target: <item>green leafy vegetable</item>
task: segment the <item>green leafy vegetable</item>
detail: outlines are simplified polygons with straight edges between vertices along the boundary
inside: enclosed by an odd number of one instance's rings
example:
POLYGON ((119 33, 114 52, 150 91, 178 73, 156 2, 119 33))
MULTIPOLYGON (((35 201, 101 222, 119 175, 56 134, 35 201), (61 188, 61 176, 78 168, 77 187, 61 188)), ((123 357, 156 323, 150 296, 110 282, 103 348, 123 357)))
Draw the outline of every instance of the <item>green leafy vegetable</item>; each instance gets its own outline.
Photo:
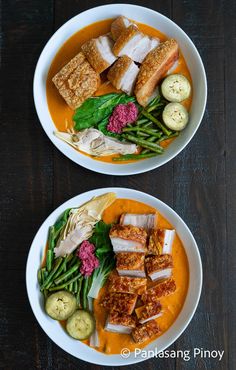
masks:
POLYGON ((70 209, 67 209, 57 221, 54 225, 49 228, 48 243, 48 250, 46 256, 46 263, 47 271, 50 272, 52 268, 54 259, 54 255, 53 251, 60 233, 65 225, 66 225, 69 215, 70 209))
POLYGON ((111 253, 113 257, 113 251, 109 236, 109 233, 111 226, 110 224, 107 224, 102 221, 99 221, 96 225, 93 234, 89 240, 92 244, 94 244, 96 249, 95 253, 99 260, 101 261, 106 253, 111 253))
POLYGON ((125 104, 129 102, 134 102, 136 98, 128 96, 124 93, 121 94, 117 93, 110 93, 102 96, 92 97, 88 99, 78 108, 77 108, 73 117, 75 124, 74 128, 79 131, 80 130, 91 127, 96 127, 97 129, 99 123, 111 115, 114 108, 119 104, 125 104))

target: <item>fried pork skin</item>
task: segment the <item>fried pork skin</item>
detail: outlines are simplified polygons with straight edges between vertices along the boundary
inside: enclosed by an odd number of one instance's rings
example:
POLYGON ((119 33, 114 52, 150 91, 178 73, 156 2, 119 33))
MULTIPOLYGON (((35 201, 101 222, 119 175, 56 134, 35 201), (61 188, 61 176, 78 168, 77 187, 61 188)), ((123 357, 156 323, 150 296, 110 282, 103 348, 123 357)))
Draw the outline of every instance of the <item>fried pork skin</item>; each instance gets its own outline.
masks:
POLYGON ((137 327, 132 330, 132 334, 133 340, 137 343, 141 343, 161 333, 161 331, 156 321, 154 319, 143 324, 138 325, 137 327))
POLYGON ((162 43, 158 46, 149 52, 141 65, 136 84, 134 91, 139 104, 145 107, 148 103, 150 97, 161 79, 178 59, 178 44, 173 38, 162 43))
POLYGON ((95 93, 98 88, 100 84, 100 78, 98 73, 96 73, 87 60, 82 52, 80 52, 55 75, 52 80, 61 95, 65 100, 68 105, 73 109, 75 109, 81 105, 86 99, 90 97, 95 93))
POLYGON ((109 284, 108 288, 110 292, 124 293, 128 293, 141 295, 146 291, 147 283, 147 279, 145 278, 139 278, 124 276, 119 276, 116 274, 111 274, 109 278, 109 284))
POLYGON ((116 89, 121 90, 130 95, 132 94, 139 71, 139 67, 132 61, 132 59, 127 56, 123 56, 119 58, 118 59, 110 69, 107 76, 108 79, 116 89))
POLYGON ((175 292, 176 288, 176 284, 174 280, 175 279, 169 279, 158 283, 154 286, 146 290, 146 292, 142 294, 141 298, 144 303, 146 304, 152 302, 156 302, 162 297, 166 296, 175 292))
POLYGON ((121 225, 133 225, 131 226, 141 227, 147 230, 150 230, 156 228, 158 219, 158 214, 131 214, 125 213, 121 215, 120 222, 121 225))
POLYGON ((175 236, 175 230, 163 229, 153 229, 150 234, 149 240, 148 243, 148 254, 154 255, 165 254, 171 254, 172 250, 173 241, 175 236))
POLYGON ((143 324, 144 323, 157 318, 161 316, 162 314, 162 310, 161 312, 162 307, 159 301, 155 302, 151 302, 146 304, 146 305, 136 308, 135 311, 136 314, 139 322, 143 324))
POLYGON ((136 325, 136 320, 134 316, 116 312, 111 312, 108 316, 105 326, 105 330, 108 331, 125 334, 130 334, 132 330, 136 325))
POLYGON ((113 248, 114 252, 142 252, 142 253, 146 252, 147 232, 142 228, 135 227, 131 225, 123 225, 117 224, 112 227, 110 231, 110 238, 113 248))
POLYGON ((112 65, 115 61, 117 59, 113 53, 112 50, 114 42, 113 41, 108 35, 104 35, 97 38, 89 40, 84 44, 81 46, 83 52, 91 65, 97 73, 101 73, 112 65))
POLYGON ((135 25, 131 25, 123 31, 118 38, 115 43, 113 49, 114 54, 118 57, 120 57, 125 55, 129 57, 134 61, 138 63, 142 63, 145 58, 150 51, 156 47, 159 43, 159 39, 147 36, 142 33, 138 29, 135 25))
POLYGON ((162 255, 156 255, 150 256, 145 259, 145 264, 148 276, 154 281, 167 278, 170 278, 172 274, 173 262, 172 256, 168 254, 164 254, 162 255))
POLYGON ((118 274, 124 276, 124 275, 128 276, 141 277, 146 277, 144 265, 145 255, 144 253, 132 252, 121 252, 116 254, 116 267, 118 274))
POLYGON ((134 309, 137 299, 138 296, 135 294, 133 294, 110 292, 102 299, 101 304, 105 309, 111 312, 122 312, 122 313, 127 315, 131 315, 134 309))
POLYGON ((123 31, 131 25, 133 24, 134 26, 134 23, 127 18, 123 16, 120 16, 113 21, 111 25, 111 32, 113 40, 116 41, 123 31))

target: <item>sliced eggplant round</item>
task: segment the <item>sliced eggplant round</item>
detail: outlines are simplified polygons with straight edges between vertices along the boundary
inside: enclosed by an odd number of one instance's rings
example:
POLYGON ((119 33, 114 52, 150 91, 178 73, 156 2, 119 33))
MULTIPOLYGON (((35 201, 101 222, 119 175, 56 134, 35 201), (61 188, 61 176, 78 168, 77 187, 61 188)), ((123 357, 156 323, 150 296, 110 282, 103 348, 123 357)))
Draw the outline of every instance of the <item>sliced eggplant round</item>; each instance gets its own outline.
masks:
POLYGON ((183 75, 179 74, 172 74, 165 78, 161 86, 161 90, 164 97, 166 99, 171 102, 180 102, 186 99, 190 96, 191 92, 191 87, 190 83, 187 78, 183 75))
POLYGON ((69 335, 75 339, 80 340, 84 340, 89 338, 95 329, 95 321, 92 315, 88 312, 84 310, 78 310, 74 312, 74 313, 67 321, 66 328, 69 335))
POLYGON ((61 291, 54 293, 47 298, 45 305, 45 309, 47 313, 52 319, 57 320, 67 320, 73 313, 76 309, 76 298, 70 293, 66 291, 61 291))
POLYGON ((165 106, 162 116, 164 122, 166 126, 172 130, 176 131, 180 131, 184 129, 188 123, 189 117, 188 113, 185 107, 179 103, 170 103, 165 106))

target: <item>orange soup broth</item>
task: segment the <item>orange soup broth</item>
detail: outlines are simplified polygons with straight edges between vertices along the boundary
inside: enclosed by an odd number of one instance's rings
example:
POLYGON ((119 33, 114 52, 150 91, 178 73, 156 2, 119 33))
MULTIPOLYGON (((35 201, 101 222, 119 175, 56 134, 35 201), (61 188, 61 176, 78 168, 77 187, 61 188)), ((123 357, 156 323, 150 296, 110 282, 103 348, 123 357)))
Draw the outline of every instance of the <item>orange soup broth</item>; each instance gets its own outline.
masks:
MULTIPOLYGON (((53 121, 58 131, 66 131, 69 129, 74 127, 74 123, 73 119, 74 111, 66 104, 64 100, 58 92, 52 81, 52 79, 56 73, 76 55, 81 49, 81 45, 92 38, 95 38, 103 34, 110 32, 110 27, 113 19, 107 19, 92 24, 82 29, 70 37, 61 47, 53 60, 48 73, 46 84, 46 90, 48 107, 53 121)), ((139 29, 150 36, 158 37, 161 41, 165 41, 168 38, 162 33, 160 31, 145 24, 135 22, 139 25, 139 29)), ((106 78, 106 74, 102 74, 102 82, 95 95, 103 95, 112 92, 121 92, 115 89, 106 78)), ((191 82, 191 77, 187 65, 183 56, 180 51, 179 62, 177 68, 172 72, 184 74, 191 82)), ((109 155, 111 156, 97 157, 93 157, 94 159, 105 162, 111 163, 122 164, 132 162, 130 161, 114 161, 111 159, 120 155, 109 155)), ((183 103, 189 111, 192 101, 192 96, 183 102, 183 103)), ((164 148, 174 140, 172 138, 165 143, 162 144, 164 148)), ((83 152, 82 151, 84 155, 91 156, 83 152)))
MULTIPOLYGON (((176 236, 173 245, 173 249, 172 253, 174 265, 173 272, 173 277, 176 283, 177 288, 175 293, 160 299, 163 311, 163 315, 157 319, 156 319, 163 334, 173 324, 180 312, 184 303, 188 288, 189 272, 187 257, 183 246, 178 236, 176 236)), ((107 291, 107 283, 100 291, 98 297, 94 302, 94 313, 96 320, 96 326, 99 337, 99 344, 98 351, 108 354, 119 354, 122 348, 127 348, 131 351, 133 351, 137 348, 143 348, 156 338, 153 338, 141 344, 134 343, 130 335, 108 332, 104 330, 105 321, 107 317, 107 313, 101 305, 101 299, 107 291)), ((107 223, 113 223, 118 221, 122 213, 155 213, 157 210, 145 204, 133 200, 123 199, 117 199, 111 206, 106 209, 103 215, 103 221, 107 223)), ((161 228, 172 228, 171 224, 158 212, 158 226, 161 228)), ((87 340, 83 342, 89 344, 87 340)), ((153 284, 150 280, 149 285, 153 284)))

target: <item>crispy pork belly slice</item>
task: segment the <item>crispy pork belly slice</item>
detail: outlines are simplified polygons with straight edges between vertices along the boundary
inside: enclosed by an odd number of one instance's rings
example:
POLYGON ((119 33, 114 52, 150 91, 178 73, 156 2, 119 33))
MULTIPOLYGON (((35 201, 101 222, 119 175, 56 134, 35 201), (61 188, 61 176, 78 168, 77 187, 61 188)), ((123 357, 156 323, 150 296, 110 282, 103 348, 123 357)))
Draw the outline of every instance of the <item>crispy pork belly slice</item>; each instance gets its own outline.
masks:
POLYGON ((125 56, 123 55, 129 56, 132 60, 132 54, 136 47, 138 43, 142 40, 143 36, 143 35, 138 29, 138 28, 133 25, 131 25, 123 31, 118 38, 115 43, 113 47, 113 53, 118 57, 125 56))
POLYGON ((81 105, 86 99, 90 97, 95 93, 98 88, 100 84, 100 79, 99 75, 91 66, 87 60, 82 52, 80 52, 54 76, 52 80, 57 88, 59 92, 69 106, 73 109, 75 109, 81 105))
POLYGON ((120 224, 125 225, 130 225, 138 227, 141 227, 147 230, 153 229, 157 227, 158 214, 132 214, 124 213, 126 214, 122 214, 120 220, 120 224))
POLYGON ((164 254, 162 255, 156 255, 150 256, 145 259, 145 264, 148 276, 154 281, 162 279, 170 278, 172 274, 173 262, 172 256, 168 254, 164 254))
POLYGON ((127 56, 123 56, 118 59, 110 69, 107 76, 108 79, 116 89, 121 90, 130 95, 132 94, 139 71, 139 67, 127 56))
POLYGON ((159 39, 147 36, 148 35, 143 35, 143 37, 134 50, 132 54, 132 59, 137 62, 140 63, 142 63, 145 58, 151 50, 152 50, 158 46, 160 42, 159 39))
POLYGON ((146 304, 146 305, 139 307, 135 309, 135 312, 137 316, 138 320, 141 324, 145 324, 144 323, 157 318, 161 316, 162 314, 162 310, 161 312, 162 307, 159 301, 155 302, 151 302, 146 304))
POLYGON ((161 331, 156 321, 154 319, 143 324, 139 324, 137 327, 132 330, 132 334, 133 340, 137 343, 141 343, 161 333, 161 331))
POLYGON ((145 277, 146 277, 144 265, 145 255, 144 253, 132 252, 121 252, 116 254, 116 268, 119 275, 124 276, 145 277))
POLYGON ((142 228, 135 227, 131 225, 121 225, 117 224, 112 227, 110 231, 110 238, 113 248, 114 252, 146 252, 146 248, 147 232, 142 228))
POLYGON ((137 299, 137 294, 119 293, 113 292, 109 292, 103 299, 101 303, 102 306, 107 310, 111 312, 122 312, 122 313, 127 315, 131 315, 134 309, 137 299))
POLYGON ((124 276, 120 276, 113 274, 109 277, 109 279, 110 283, 108 288, 110 292, 125 293, 136 294, 141 295, 146 291, 147 283, 147 279, 145 278, 139 278, 124 276))
POLYGON ((173 38, 162 43, 151 51, 148 54, 141 65, 134 91, 137 99, 140 105, 145 106, 147 105, 149 98, 153 93, 160 80, 167 72, 172 66, 178 58, 178 44, 173 38))
POLYGON ((131 25, 135 25, 134 26, 136 25, 127 18, 123 16, 120 16, 113 21, 111 25, 111 32, 113 40, 116 41, 123 31, 131 25))
POLYGON ((114 55, 112 50, 114 42, 113 41, 108 35, 104 35, 99 37, 98 38, 92 39, 83 44, 81 48, 91 65, 97 73, 101 73, 113 64, 117 58, 114 55))
POLYGON ((125 55, 129 57, 134 61, 138 63, 142 63, 145 58, 150 51, 159 45, 159 39, 147 36, 140 32, 138 28, 134 25, 131 25, 123 31, 118 38, 115 43, 113 49, 114 54, 118 57, 120 57, 125 55))
POLYGON ((176 288, 176 284, 174 280, 173 279, 169 279, 164 281, 163 281, 148 289, 147 289, 145 293, 143 293, 141 298, 144 303, 155 302, 161 298, 162 297, 166 296, 175 292, 176 288))
POLYGON ((128 334, 130 334, 132 330, 136 325, 136 322, 135 317, 125 314, 117 312, 111 312, 108 316, 105 326, 105 330, 117 333, 128 334))
POLYGON ((175 236, 175 230, 163 229, 153 229, 151 232, 149 239, 148 246, 148 254, 154 255, 163 254, 171 254, 172 250, 173 241, 175 236))

